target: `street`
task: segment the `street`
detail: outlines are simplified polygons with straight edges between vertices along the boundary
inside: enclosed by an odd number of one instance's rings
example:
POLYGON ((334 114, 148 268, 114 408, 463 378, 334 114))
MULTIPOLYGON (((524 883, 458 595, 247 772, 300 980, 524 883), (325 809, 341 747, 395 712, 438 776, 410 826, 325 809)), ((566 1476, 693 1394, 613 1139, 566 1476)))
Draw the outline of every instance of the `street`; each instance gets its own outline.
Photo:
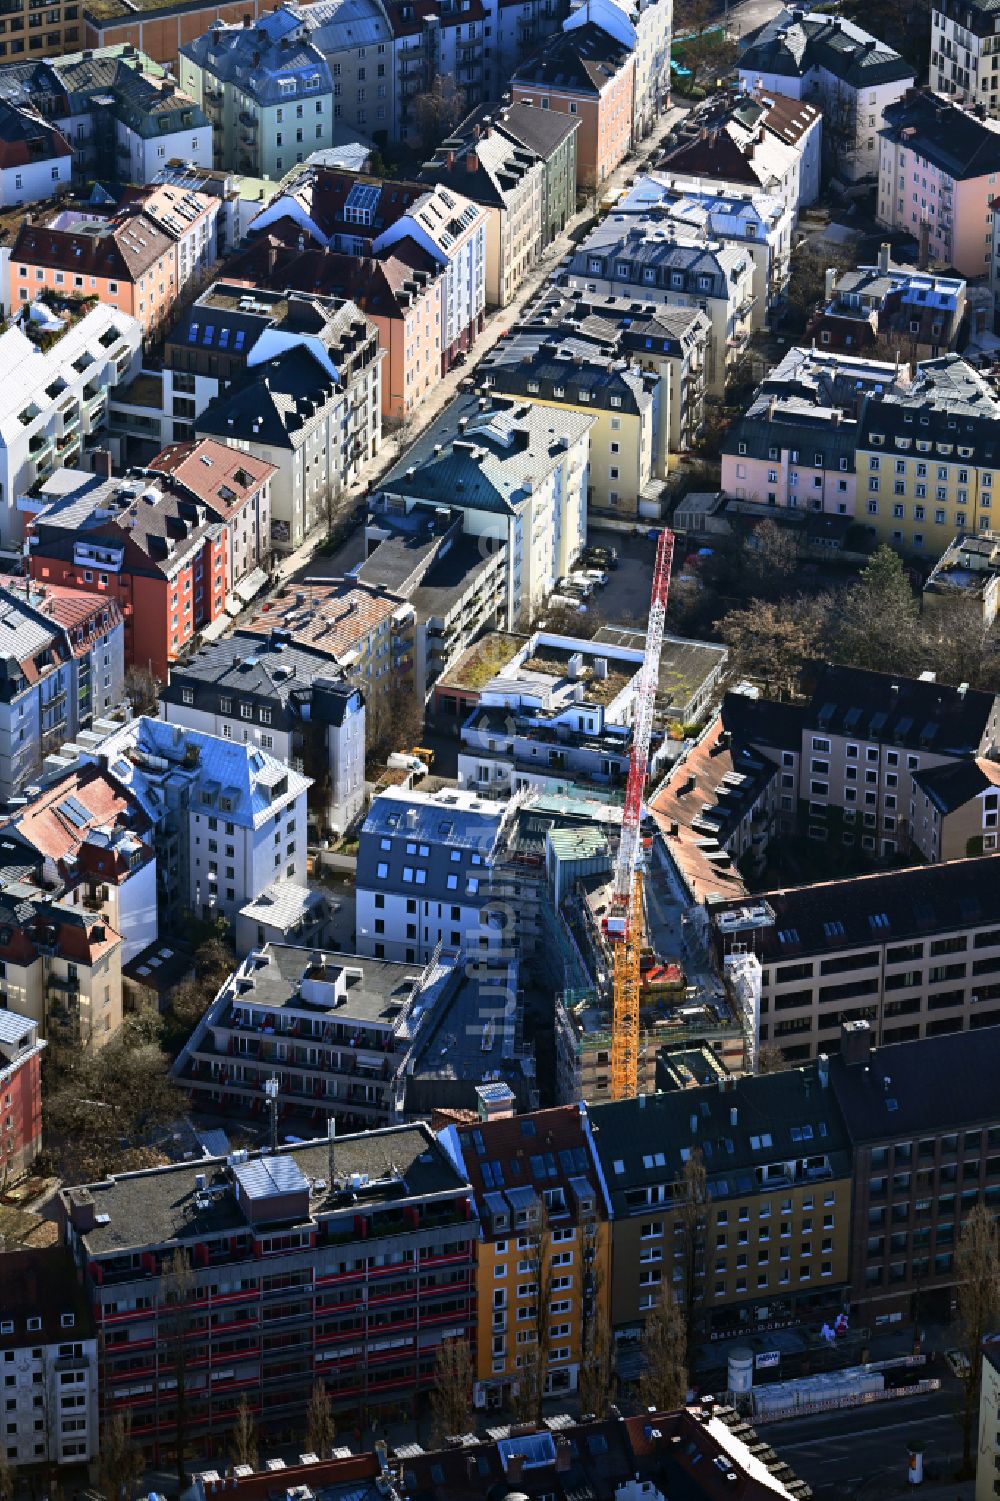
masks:
MULTIPOLYGON (((924 1466, 928 1481, 944 1481, 954 1474, 961 1452, 957 1385, 944 1381, 939 1391, 915 1397, 762 1425, 759 1433, 814 1490, 817 1501, 867 1501, 907 1489, 907 1441, 918 1438, 924 1446, 924 1466)), ((965 1501, 971 1490, 956 1483, 946 1492, 951 1500, 965 1501)))

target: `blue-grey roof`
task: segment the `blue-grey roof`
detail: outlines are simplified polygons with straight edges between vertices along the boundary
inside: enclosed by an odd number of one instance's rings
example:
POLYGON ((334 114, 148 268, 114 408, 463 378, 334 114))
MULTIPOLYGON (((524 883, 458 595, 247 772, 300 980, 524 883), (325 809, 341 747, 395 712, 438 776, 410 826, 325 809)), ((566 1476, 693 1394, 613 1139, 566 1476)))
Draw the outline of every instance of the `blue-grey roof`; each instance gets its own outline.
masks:
POLYGON ((100 752, 107 755, 111 773, 135 795, 151 818, 157 821, 162 814, 162 803, 156 795, 161 777, 168 774, 153 762, 165 760, 173 777, 196 784, 203 790, 215 790, 225 802, 225 818, 243 827, 256 828, 271 817, 277 805, 306 792, 311 781, 252 744, 241 744, 143 716, 127 723, 101 743, 100 752), (276 790, 285 785, 285 793, 276 790))
POLYGON ((290 9, 282 9, 263 16, 252 26, 224 26, 217 24, 201 36, 181 47, 179 51, 200 69, 220 82, 234 85, 261 105, 269 105, 323 95, 332 95, 333 85, 330 70, 323 53, 310 39, 310 30, 300 15, 290 9))
POLYGON ((262 1201, 274 1197, 308 1191, 308 1181, 298 1164, 292 1156, 269 1156, 234 1165, 233 1174, 247 1198, 253 1201, 262 1201))

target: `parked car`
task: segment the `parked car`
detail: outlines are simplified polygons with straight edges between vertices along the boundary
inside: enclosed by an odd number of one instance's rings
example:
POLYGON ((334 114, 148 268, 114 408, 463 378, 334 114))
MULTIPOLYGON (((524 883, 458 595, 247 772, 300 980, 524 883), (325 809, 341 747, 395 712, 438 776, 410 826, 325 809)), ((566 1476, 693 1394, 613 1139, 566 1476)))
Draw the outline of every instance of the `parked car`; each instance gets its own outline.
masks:
POLYGON ((965 1380, 969 1374, 970 1364, 968 1356, 962 1351, 956 1348, 952 1348, 944 1351, 944 1359, 953 1376, 960 1380, 965 1380))
POLYGON ((555 594, 550 597, 550 603, 555 606, 560 606, 574 610, 578 613, 587 613, 587 606, 578 598, 555 594))
POLYGON ((610 580, 606 571, 599 569, 588 569, 584 571, 583 576, 591 580, 594 585, 599 588, 605 587, 610 580))

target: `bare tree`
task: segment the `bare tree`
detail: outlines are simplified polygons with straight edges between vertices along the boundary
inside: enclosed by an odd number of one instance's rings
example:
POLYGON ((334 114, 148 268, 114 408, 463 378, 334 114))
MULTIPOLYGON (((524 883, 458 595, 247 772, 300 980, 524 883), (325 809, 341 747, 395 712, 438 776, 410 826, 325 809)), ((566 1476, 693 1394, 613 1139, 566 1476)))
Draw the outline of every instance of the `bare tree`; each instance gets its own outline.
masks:
POLYGON ((757 1060, 757 1073, 762 1074, 774 1073, 781 1071, 787 1067, 787 1060, 781 1048, 772 1041, 764 1044, 758 1049, 757 1060))
POLYGON ((413 98, 413 111, 424 151, 433 150, 440 142, 459 122, 466 112, 466 95, 450 74, 437 75, 429 88, 413 98))
POLYGON ((514 1406, 519 1420, 541 1422, 543 1397, 545 1393, 550 1345, 550 1312, 552 1289, 551 1242, 546 1207, 541 1204, 537 1226, 528 1234, 524 1258, 530 1269, 528 1274, 535 1287, 535 1301, 530 1307, 530 1317, 526 1322, 526 1329, 519 1332, 528 1334, 518 1374, 514 1406))
POLYGON ((639 1385, 640 1400, 643 1406, 661 1412, 674 1410, 684 1404, 688 1385, 685 1318, 675 1299, 669 1281, 661 1282, 659 1301, 648 1313, 641 1340, 643 1368, 639 1385))
POLYGON ((578 1384, 581 1412, 603 1417, 616 1396, 616 1376, 613 1346, 608 1319, 602 1316, 601 1300, 602 1288, 602 1271, 597 1258, 599 1233, 599 1223, 595 1216, 582 1226, 582 1248, 584 1272, 583 1297, 583 1313, 578 1384))
POLYGON ((317 1380, 313 1386, 307 1410, 307 1422, 306 1441, 308 1449, 322 1459, 329 1458, 336 1432, 336 1426, 326 1385, 322 1380, 317 1380))
POLYGON ((700 1298, 704 1258, 705 1207, 707 1200, 707 1177, 702 1154, 699 1148, 692 1148, 674 1190, 679 1222, 682 1228, 682 1272, 683 1312, 685 1327, 685 1364, 690 1364, 693 1354, 696 1316, 700 1298))
POLYGON ((237 1415, 232 1437, 232 1455, 234 1465, 245 1465, 256 1471, 258 1460, 258 1444, 256 1423, 245 1393, 240 1400, 237 1411, 237 1415))
POLYGON ((780 698, 790 697, 796 691, 802 669, 806 661, 818 654, 818 641, 810 612, 801 608, 798 600, 776 602, 754 599, 744 608, 731 610, 719 622, 718 631, 730 650, 730 666, 738 674, 761 684, 767 694, 780 698))
POLYGON ((764 597, 781 591, 784 584, 797 568, 799 560, 798 540, 788 527, 781 527, 769 517, 761 523, 744 542, 741 551, 741 566, 753 593, 764 597))
POLYGON ((435 1363, 434 1382, 430 1397, 433 1436, 436 1443, 442 1446, 448 1437, 467 1431, 471 1411, 474 1370, 472 1351, 468 1341, 463 1339, 445 1340, 439 1347, 435 1363))
MULTIPOLYGON (((101 1437, 99 1482, 101 1490, 107 1501, 131 1501, 143 1471, 143 1458, 141 1452, 133 1442, 131 1431, 131 1414, 127 1411, 112 1410, 108 1413, 101 1437)), ((9 1497, 5 1498, 0 1485, 0 1501, 10 1501, 9 1497)))
POLYGON ((979 1202, 962 1222, 956 1250, 955 1263, 959 1320, 969 1364, 963 1383, 962 1435, 963 1439, 963 1475, 970 1476, 974 1473, 973 1456, 974 1429, 979 1409, 983 1356, 983 1343, 1000 1309, 1000 1243, 995 1217, 985 1204, 979 1202))
POLYGON ((187 1483, 185 1464, 188 1445, 187 1358, 185 1343, 191 1324, 190 1299, 196 1282, 186 1252, 178 1247, 173 1253, 161 1278, 160 1297, 162 1341, 174 1383, 175 1407, 175 1459, 179 1489, 183 1492, 187 1483))
POLYGON ((149 667, 133 665, 126 669, 124 681, 125 694, 130 704, 134 716, 146 715, 156 717, 159 711, 159 694, 161 685, 159 680, 149 667))

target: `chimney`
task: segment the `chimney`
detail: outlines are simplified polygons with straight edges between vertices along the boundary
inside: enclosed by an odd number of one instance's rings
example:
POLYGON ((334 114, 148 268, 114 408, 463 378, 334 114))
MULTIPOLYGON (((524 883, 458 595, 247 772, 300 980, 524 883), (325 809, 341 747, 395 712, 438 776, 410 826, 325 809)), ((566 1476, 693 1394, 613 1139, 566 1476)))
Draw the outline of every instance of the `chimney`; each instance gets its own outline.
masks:
POLYGON ((248 13, 244 13, 242 20, 242 25, 244 29, 249 29, 252 24, 252 16, 248 13))
POLYGON ((825 280, 824 297, 827 302, 833 297, 837 279, 837 270, 831 267, 827 267, 825 273, 825 280))
POLYGON ((453 150, 449 150, 447 154, 447 167, 450 173, 454 168, 455 162, 455 153, 453 150))
POLYGON ((102 446, 93 450, 91 456, 92 472, 105 478, 112 478, 112 457, 109 449, 102 446))
POLYGON ((525 1459, 524 1453, 510 1453, 507 1458, 506 1469, 506 1478, 512 1488, 520 1484, 523 1478, 525 1459))
POLYGON ((889 243, 884 242, 880 245, 878 257, 878 267, 881 272, 886 273, 889 269, 891 254, 891 247, 889 243))
POLYGON ((468 151, 466 159, 466 168, 468 172, 473 173, 478 170, 478 157, 475 151, 468 151))
POLYGON ((829 1084, 829 1055, 825 1053, 821 1053, 818 1057, 817 1062, 817 1075, 820 1086, 825 1089, 829 1084))
POLYGON ((572 1451, 568 1440, 563 1437, 558 1439, 556 1443, 556 1460, 555 1467, 557 1473, 565 1473, 571 1468, 572 1451))
POLYGON ((850 1066, 869 1063, 872 1051, 872 1035, 869 1023, 864 1020, 844 1022, 841 1029, 841 1055, 845 1063, 850 1066))
POLYGON ((94 1200, 89 1190, 83 1186, 69 1190, 67 1197, 69 1208, 70 1220, 74 1228, 82 1233, 86 1233, 94 1228, 96 1223, 96 1208, 94 1200))

